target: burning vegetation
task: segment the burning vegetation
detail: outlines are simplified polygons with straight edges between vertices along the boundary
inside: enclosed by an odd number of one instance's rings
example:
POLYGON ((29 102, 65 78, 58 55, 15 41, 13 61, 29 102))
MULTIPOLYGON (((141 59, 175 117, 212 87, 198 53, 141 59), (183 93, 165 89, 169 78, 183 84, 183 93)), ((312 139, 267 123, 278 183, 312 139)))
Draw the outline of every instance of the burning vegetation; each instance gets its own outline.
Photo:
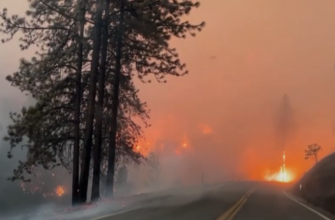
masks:
POLYGON ((64 195, 65 193, 64 187, 59 185, 55 186, 56 183, 60 181, 54 172, 43 171, 39 171, 41 170, 35 168, 34 171, 34 178, 32 178, 32 180, 24 182, 25 181, 21 181, 20 185, 22 190, 25 194, 35 195, 39 194, 46 198, 49 197, 55 196, 60 197, 64 195))
POLYGON ((286 182, 290 182, 294 180, 293 178, 293 174, 287 169, 286 164, 286 155, 284 150, 282 157, 282 161, 283 160, 281 167, 280 165, 280 170, 279 170, 276 172, 269 174, 265 176, 265 180, 269 181, 286 182))
POLYGON ((55 193, 60 197, 61 195, 62 197, 65 192, 62 186, 57 186, 56 190, 55 188, 55 193))
POLYGON ((5 140, 12 146, 8 156, 13 157, 12 150, 17 147, 21 147, 28 151, 26 160, 19 163, 13 174, 12 180, 26 180, 32 166, 40 166, 47 170, 60 166, 72 173, 72 205, 83 204, 88 200, 98 201, 101 196, 100 191, 101 173, 106 175, 106 196, 113 197, 115 173, 120 164, 140 164, 150 151, 145 151, 149 144, 137 144, 138 140, 144 136, 143 127, 148 127, 149 111, 148 106, 139 96, 139 92, 134 77, 143 82, 150 82, 152 77, 159 82, 166 82, 166 76, 182 76, 188 73, 185 63, 180 60, 178 52, 170 43, 170 39, 175 38, 183 39, 189 36, 194 36, 203 29, 205 23, 192 24, 182 18, 200 6, 199 2, 170 1, 158 2, 154 4, 136 4, 132 1, 111 1, 107 4, 101 1, 58 1, 51 7, 41 8, 37 1, 29 1, 29 10, 23 15, 11 15, 6 8, 0 12, 1 27, 0 32, 9 35, 4 37, 3 42, 10 41, 17 34, 24 33, 21 39, 24 44, 19 46, 24 50, 34 45, 40 56, 21 60, 17 71, 6 78, 11 85, 34 98, 34 104, 10 115, 11 120, 5 140), (91 168, 93 170, 91 198, 87 195, 91 168), (45 28, 54 25, 54 20, 50 16, 56 18, 61 28, 45 28), (138 18, 135 11, 140 11, 144 19, 138 18), (86 41, 92 36, 102 36, 86 41), (66 13, 59 13, 66 7, 66 13), (101 20, 98 24, 95 19, 101 20))

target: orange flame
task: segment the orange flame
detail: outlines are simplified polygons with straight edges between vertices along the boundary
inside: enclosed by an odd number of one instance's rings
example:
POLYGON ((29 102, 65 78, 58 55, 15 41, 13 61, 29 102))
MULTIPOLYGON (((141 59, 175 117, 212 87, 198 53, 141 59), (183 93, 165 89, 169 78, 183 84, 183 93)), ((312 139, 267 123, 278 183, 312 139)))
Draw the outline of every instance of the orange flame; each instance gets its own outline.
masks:
POLYGON ((63 188, 64 187, 58 186, 55 190, 55 191, 58 196, 62 196, 65 192, 63 188))
POLYGON ((270 174, 269 174, 265 176, 265 180, 268 181, 285 182, 289 182, 293 181, 294 177, 292 173, 290 171, 282 169, 284 168, 282 166, 280 170, 281 171, 270 174))
POLYGON ((141 155, 147 156, 151 149, 151 142, 147 142, 143 139, 140 139, 136 144, 135 146, 134 144, 133 150, 138 153, 143 154, 141 155))
POLYGON ((270 181, 285 182, 289 182, 293 181, 293 174, 289 171, 286 168, 285 159, 286 161, 285 150, 282 157, 283 161, 282 167, 281 165, 280 170, 281 171, 273 173, 265 176, 265 180, 270 181))

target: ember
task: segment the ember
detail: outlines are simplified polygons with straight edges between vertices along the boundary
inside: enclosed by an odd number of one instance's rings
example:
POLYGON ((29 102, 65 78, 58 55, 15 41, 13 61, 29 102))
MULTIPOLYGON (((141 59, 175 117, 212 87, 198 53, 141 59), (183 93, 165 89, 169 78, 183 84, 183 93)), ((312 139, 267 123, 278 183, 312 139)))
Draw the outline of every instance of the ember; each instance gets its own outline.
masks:
POLYGON ((55 190, 56 194, 59 196, 61 196, 65 193, 64 189, 60 186, 58 186, 55 190))

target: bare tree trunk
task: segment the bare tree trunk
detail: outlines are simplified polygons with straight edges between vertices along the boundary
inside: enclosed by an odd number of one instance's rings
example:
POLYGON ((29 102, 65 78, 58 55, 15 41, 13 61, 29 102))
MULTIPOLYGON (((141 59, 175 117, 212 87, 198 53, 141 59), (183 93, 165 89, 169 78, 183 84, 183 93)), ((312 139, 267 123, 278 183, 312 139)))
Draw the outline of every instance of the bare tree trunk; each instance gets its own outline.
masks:
POLYGON ((77 62, 76 69, 77 67, 76 78, 76 91, 75 104, 75 108, 74 121, 75 119, 74 128, 74 134, 75 140, 74 138, 73 155, 73 162, 72 185, 72 205, 77 205, 79 202, 78 196, 79 184, 79 162, 80 140, 80 116, 81 110, 80 112, 81 96, 81 82, 82 74, 83 52, 83 45, 84 29, 85 23, 86 5, 86 1, 82 0, 79 3, 79 11, 77 20, 79 24, 79 39, 77 53, 78 59, 77 57, 77 62))
POLYGON ((117 124, 117 120, 119 101, 119 89, 121 69, 122 47, 123 34, 124 12, 124 4, 125 4, 124 0, 120 0, 120 15, 119 24, 116 41, 117 43, 116 54, 115 73, 113 83, 112 105, 111 110, 112 112, 110 121, 111 131, 109 135, 109 155, 108 162, 107 181, 106 195, 113 198, 114 180, 115 167, 116 145, 117 124))
POLYGON ((96 0, 96 10, 94 22, 94 31, 93 48, 91 68, 89 86, 89 91, 87 113, 87 118, 85 130, 84 145, 83 158, 81 166, 81 171, 79 189, 79 197, 81 202, 87 202, 87 193, 89 176, 90 164, 92 145, 92 141, 94 120, 96 89, 96 85, 98 72, 99 62, 99 56, 101 45, 102 20, 103 4, 103 0, 96 0))
POLYGON ((98 87, 98 98, 96 115, 96 119, 95 130, 96 130, 95 145, 93 150, 94 160, 93 158, 94 163, 93 172, 92 195, 91 200, 94 201, 98 200, 100 197, 100 180, 101 170, 100 172, 101 164, 101 156, 102 134, 102 123, 103 113, 104 97, 105 83, 105 79, 107 60, 108 35, 109 17, 109 10, 110 0, 106 0, 105 4, 105 16, 102 37, 101 54, 100 69, 98 87))

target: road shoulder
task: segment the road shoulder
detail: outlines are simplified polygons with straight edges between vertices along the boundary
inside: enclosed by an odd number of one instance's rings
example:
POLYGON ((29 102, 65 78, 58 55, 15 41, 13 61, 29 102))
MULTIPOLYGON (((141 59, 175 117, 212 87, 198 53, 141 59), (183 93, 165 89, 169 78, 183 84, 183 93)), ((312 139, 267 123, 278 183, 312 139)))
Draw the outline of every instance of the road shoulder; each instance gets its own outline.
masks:
POLYGON ((297 203, 307 209, 321 217, 322 219, 327 220, 335 220, 335 216, 323 209, 307 202, 307 201, 288 192, 287 191, 283 191, 284 195, 287 197, 291 200, 297 203))

